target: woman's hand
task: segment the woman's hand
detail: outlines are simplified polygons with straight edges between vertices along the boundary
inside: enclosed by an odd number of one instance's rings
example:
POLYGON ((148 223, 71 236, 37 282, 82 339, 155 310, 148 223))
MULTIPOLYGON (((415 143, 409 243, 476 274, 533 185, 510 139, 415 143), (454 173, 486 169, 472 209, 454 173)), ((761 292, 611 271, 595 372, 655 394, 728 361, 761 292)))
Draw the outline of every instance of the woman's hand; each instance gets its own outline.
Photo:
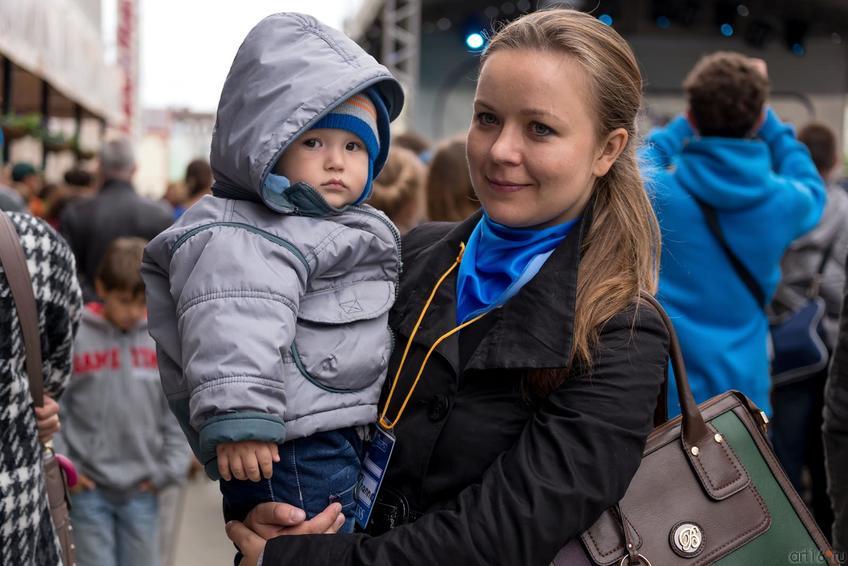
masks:
POLYGON ((337 502, 331 504, 323 511, 308 521, 305 520, 305 513, 300 509, 284 503, 267 502, 258 505, 249 513, 244 522, 245 526, 251 531, 260 537, 266 540, 283 535, 314 534, 334 534, 344 524, 345 518, 341 511, 341 505, 337 502))
POLYGON ((283 535, 314 534, 335 534, 344 523, 345 519, 339 503, 332 503, 326 509, 309 521, 305 521, 305 512, 295 507, 284 503, 266 502, 257 506, 248 514, 244 524, 237 521, 229 521, 226 526, 227 537, 239 548, 244 557, 239 566, 254 566, 264 551, 266 540, 283 535))
POLYGON ((266 540, 260 537, 239 521, 229 521, 225 527, 228 538, 238 547, 243 557, 238 566, 256 566, 260 557, 264 552, 266 540))
POLYGON ((35 412, 37 423, 38 437, 40 442, 45 443, 51 440, 53 435, 60 430, 59 413, 59 404, 48 395, 44 395, 44 407, 35 407, 35 412))

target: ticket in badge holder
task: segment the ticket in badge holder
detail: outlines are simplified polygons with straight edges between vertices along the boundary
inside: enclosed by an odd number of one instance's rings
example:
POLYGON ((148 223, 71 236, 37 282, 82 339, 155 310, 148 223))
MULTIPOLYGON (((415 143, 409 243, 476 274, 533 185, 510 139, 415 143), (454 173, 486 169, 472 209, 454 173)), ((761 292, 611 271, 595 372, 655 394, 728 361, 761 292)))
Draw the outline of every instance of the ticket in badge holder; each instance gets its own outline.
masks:
POLYGON ((355 516, 356 522, 361 528, 365 529, 371 516, 378 493, 386 473, 396 440, 391 433, 378 426, 364 460, 360 477, 356 490, 356 505, 355 516))

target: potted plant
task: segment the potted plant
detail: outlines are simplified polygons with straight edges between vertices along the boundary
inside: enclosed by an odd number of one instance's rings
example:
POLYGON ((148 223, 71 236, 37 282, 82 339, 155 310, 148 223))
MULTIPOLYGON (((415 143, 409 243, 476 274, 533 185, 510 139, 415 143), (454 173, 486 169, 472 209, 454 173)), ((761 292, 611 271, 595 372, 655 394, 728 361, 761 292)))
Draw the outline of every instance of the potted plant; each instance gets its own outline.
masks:
POLYGON ((42 137, 45 151, 50 152, 57 152, 72 149, 72 140, 65 137, 65 135, 61 133, 52 133, 45 130, 42 137))
POLYGON ((41 122, 40 114, 34 113, 30 113, 25 115, 7 114, 0 117, 0 127, 6 140, 10 141, 18 139, 28 135, 34 135, 40 130, 41 122))
POLYGON ((81 147, 80 142, 78 136, 71 139, 72 145, 71 149, 72 149, 78 159, 83 160, 93 159, 96 155, 96 151, 92 149, 89 149, 81 147))

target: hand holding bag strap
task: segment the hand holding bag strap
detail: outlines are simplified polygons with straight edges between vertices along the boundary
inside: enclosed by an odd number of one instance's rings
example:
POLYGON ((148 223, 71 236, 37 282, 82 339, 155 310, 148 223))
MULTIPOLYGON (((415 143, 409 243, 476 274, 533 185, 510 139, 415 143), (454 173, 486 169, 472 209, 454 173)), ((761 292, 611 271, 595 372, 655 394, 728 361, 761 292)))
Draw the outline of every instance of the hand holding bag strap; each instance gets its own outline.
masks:
POLYGON ((25 363, 32 398, 37 407, 43 406, 43 373, 41 347, 36 304, 31 279, 23 249, 20 244, 19 237, 11 220, 5 212, 0 211, 0 263, 2 263, 18 315, 25 347, 25 363))

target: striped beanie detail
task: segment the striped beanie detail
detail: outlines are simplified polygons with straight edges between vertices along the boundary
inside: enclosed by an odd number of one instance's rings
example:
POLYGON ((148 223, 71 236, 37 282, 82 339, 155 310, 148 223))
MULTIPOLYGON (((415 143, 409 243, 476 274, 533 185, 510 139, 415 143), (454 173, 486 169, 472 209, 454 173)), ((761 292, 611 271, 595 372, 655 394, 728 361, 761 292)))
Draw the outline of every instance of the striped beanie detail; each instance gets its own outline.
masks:
POLYGON ((358 204, 369 197, 373 178, 374 163, 380 153, 380 139, 378 125, 378 113, 374 103, 368 95, 364 93, 354 95, 342 102, 314 124, 310 129, 339 129, 351 132, 356 135, 362 140, 369 157, 369 172, 365 187, 362 193, 354 204, 358 204))

